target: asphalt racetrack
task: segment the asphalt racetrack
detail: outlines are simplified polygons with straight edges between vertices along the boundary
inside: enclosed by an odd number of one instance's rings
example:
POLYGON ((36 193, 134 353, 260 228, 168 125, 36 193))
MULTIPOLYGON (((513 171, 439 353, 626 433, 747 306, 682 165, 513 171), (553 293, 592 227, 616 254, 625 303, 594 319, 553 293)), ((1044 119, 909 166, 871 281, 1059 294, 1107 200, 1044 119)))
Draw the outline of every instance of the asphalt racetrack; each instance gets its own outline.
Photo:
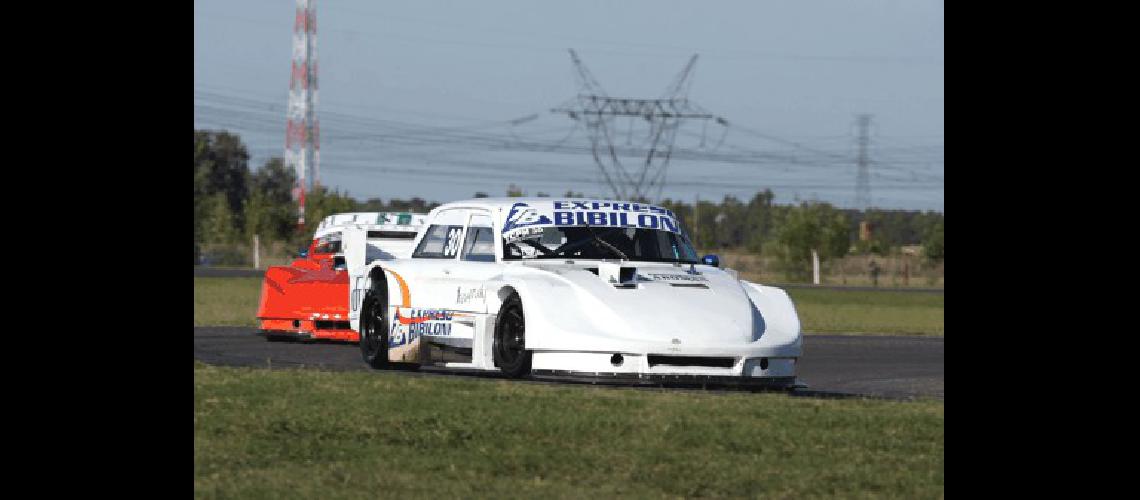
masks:
MULTIPOLYGON (((798 363, 798 380, 808 385, 807 389, 797 389, 792 394, 810 396, 835 396, 858 395, 903 399, 921 397, 944 399, 944 337, 810 335, 804 335, 804 355, 798 363)), ((196 360, 215 365, 270 367, 310 367, 337 370, 369 370, 362 360, 358 346, 352 343, 298 342, 271 342, 256 334, 256 329, 248 327, 194 327, 194 356, 196 360)), ((433 369, 425 369, 418 372, 401 371, 410 376, 447 376, 433 369)), ((496 373, 486 373, 476 377, 488 379, 499 378, 496 373)))
MULTIPOLYGON (((944 288, 898 287, 883 287, 834 285, 817 285, 797 283, 786 284, 776 283, 766 283, 764 284, 781 288, 823 289, 853 291, 892 291, 945 294, 944 288)), ((194 277, 264 277, 264 270, 248 268, 217 268, 205 266, 194 266, 194 277)))

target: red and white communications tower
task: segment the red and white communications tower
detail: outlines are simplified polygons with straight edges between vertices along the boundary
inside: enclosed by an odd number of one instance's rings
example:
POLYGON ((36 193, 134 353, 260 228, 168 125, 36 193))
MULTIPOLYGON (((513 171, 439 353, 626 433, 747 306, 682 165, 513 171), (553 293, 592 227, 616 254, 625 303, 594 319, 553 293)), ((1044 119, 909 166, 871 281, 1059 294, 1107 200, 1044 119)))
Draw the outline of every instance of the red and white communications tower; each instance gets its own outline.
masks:
POLYGON ((305 193, 319 184, 319 127, 316 111, 318 89, 317 38, 315 0, 297 0, 296 14, 292 48, 292 67, 287 112, 287 122, 284 161, 286 166, 295 168, 297 183, 294 189, 294 197, 298 202, 298 226, 304 225, 305 193))

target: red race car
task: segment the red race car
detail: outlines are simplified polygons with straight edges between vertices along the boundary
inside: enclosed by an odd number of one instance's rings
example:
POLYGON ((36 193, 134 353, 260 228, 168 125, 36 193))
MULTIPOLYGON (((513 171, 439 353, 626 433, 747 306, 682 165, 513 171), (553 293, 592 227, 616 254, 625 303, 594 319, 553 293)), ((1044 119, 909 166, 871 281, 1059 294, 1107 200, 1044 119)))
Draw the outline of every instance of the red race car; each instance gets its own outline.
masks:
POLYGON ((367 229, 368 261, 410 256, 413 242, 427 215, 407 213, 345 213, 328 216, 319 224, 310 247, 288 266, 273 266, 268 268, 264 277, 257 315, 261 333, 269 340, 299 339, 306 340, 322 339, 355 342, 359 341, 359 334, 350 328, 348 319, 349 291, 348 277, 341 245, 341 231, 346 225, 367 229))

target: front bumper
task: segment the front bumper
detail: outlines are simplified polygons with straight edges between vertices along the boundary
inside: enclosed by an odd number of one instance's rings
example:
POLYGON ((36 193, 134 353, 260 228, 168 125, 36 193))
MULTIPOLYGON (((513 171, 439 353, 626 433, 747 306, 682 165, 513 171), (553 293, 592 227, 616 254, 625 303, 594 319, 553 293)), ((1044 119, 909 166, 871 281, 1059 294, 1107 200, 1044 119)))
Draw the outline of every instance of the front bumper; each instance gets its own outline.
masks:
POLYGON ((303 320, 299 319, 261 319, 258 333, 268 337, 289 338, 301 340, 329 340, 353 342, 359 342, 359 333, 349 328, 348 321, 303 320))

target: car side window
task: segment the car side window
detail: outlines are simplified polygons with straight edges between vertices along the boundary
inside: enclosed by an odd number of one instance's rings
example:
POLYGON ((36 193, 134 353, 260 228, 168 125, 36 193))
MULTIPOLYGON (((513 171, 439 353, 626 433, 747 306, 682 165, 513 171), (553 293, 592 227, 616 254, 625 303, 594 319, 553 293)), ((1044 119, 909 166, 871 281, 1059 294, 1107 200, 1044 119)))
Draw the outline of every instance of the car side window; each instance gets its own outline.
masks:
POLYGON ((460 239, 464 227, 460 225, 431 225, 413 254, 412 258, 454 258, 458 253, 460 245, 460 239))
POLYGON ((494 238, 490 216, 475 213, 471 218, 461 256, 461 260, 480 262, 495 262, 494 238))
POLYGON ((495 262, 494 238, 492 228, 488 227, 471 227, 468 231, 467 238, 463 250, 462 259, 467 261, 488 262, 495 262))

